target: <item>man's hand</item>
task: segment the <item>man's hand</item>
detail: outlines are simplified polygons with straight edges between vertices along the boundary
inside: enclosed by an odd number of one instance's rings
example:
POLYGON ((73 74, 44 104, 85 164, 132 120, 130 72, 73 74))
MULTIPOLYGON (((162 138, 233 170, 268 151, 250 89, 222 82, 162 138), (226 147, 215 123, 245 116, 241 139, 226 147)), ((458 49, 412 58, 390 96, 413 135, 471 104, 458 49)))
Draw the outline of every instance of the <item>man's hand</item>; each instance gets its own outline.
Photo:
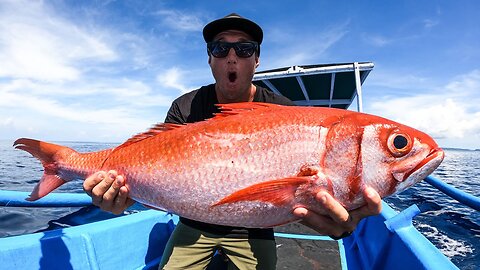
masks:
POLYGON ((98 172, 90 176, 84 181, 83 186, 85 192, 91 196, 93 204, 101 208, 102 210, 111 212, 114 214, 120 214, 130 206, 134 204, 134 201, 128 197, 128 190, 125 184, 125 180, 122 175, 118 175, 116 171, 111 170, 107 173, 103 171, 98 172))
POLYGON ((327 211, 327 215, 321 215, 302 207, 294 209, 294 214, 302 219, 301 223, 315 230, 323 235, 328 235, 336 238, 340 237, 346 233, 351 233, 362 219, 366 217, 379 214, 382 208, 381 198, 377 192, 372 188, 368 187, 364 190, 364 194, 366 201, 366 205, 349 212, 327 192, 323 191, 318 192, 316 196, 317 201, 323 205, 327 211))

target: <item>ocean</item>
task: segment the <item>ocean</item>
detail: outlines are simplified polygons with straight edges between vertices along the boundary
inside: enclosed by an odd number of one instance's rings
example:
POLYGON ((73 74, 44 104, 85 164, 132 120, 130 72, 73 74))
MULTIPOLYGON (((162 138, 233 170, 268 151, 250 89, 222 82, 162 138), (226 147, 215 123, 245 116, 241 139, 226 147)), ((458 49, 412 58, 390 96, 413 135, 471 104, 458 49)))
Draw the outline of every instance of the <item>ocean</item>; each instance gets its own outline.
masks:
MULTIPOLYGON (((435 189, 425 182, 421 182, 415 186, 401 193, 385 199, 388 204, 398 212, 414 204, 423 212, 414 218, 414 226, 424 235, 455 264, 461 269, 477 269, 480 265, 480 212, 462 205, 435 189)), ((73 225, 64 222, 66 216, 85 209, 75 208, 30 208, 0 207, 0 237, 5 237, 36 232, 50 228, 67 227, 73 225)), ((38 161, 25 152, 16 150, 12 146, 14 141, 0 140, 0 189, 5 190, 31 191, 43 173, 43 169, 38 161)), ((433 175, 447 183, 476 196, 480 196, 480 151, 446 149, 446 158, 433 175)), ((117 144, 82 142, 61 142, 60 144, 68 146, 80 152, 94 151, 112 147, 117 144)), ((68 192, 83 193, 81 181, 66 183, 55 192, 68 192)))

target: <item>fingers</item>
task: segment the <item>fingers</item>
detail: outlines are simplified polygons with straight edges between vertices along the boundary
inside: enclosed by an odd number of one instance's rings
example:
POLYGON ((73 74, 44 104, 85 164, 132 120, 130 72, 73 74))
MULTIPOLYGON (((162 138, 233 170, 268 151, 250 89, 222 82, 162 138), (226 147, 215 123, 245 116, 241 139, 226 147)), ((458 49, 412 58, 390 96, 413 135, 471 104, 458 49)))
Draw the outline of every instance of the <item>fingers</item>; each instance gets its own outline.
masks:
POLYGON ((365 200, 366 198, 368 212, 365 213, 368 215, 379 215, 382 210, 382 203, 380 195, 376 192, 376 190, 370 187, 367 187, 364 192, 365 200))
POLYGON ((335 237, 339 237, 345 233, 349 233, 354 230, 358 222, 354 215, 352 215, 334 198, 326 191, 321 191, 317 193, 316 198, 324 207, 326 211, 326 215, 330 222, 326 224, 325 229, 327 235, 335 237))
POLYGON ((346 209, 336 200, 327 192, 323 191, 321 191, 317 193, 316 197, 317 201, 321 203, 324 207, 327 212, 327 215, 335 221, 335 222, 340 223, 345 223, 350 222, 352 221, 352 217, 346 209))
MULTIPOLYGON (((128 195, 128 189, 124 186, 123 186, 119 188, 119 190, 118 195, 115 197, 114 202, 112 208, 116 209, 121 208, 124 206, 128 207, 132 205, 134 201, 129 198, 128 195)), ((123 212, 123 208, 121 211, 123 212)))
POLYGON ((320 191, 316 196, 317 201, 322 205, 326 212, 325 214, 320 214, 305 208, 301 207, 294 209, 293 214, 302 219, 301 223, 313 229, 323 235, 328 235, 337 237, 342 235, 346 232, 351 232, 355 228, 356 224, 352 217, 345 208, 326 192, 320 191))
POLYGON ((302 207, 294 209, 293 214, 298 217, 302 219, 301 223, 313 229, 319 233, 323 235, 331 235, 335 233, 334 231, 336 227, 335 224, 336 224, 332 219, 327 216, 318 214, 312 211, 302 207))
POLYGON ((92 196, 92 192, 93 188, 105 178, 106 172, 102 171, 96 172, 98 173, 93 174, 87 178, 85 180, 83 183, 83 187, 86 193, 92 196))
POLYGON ((350 212, 351 215, 357 217, 355 218, 359 221, 364 218, 366 217, 380 214, 380 213, 382 209, 381 197, 380 196, 373 188, 367 187, 364 191, 364 196, 366 203, 367 204, 363 206, 350 212))
MULTIPOLYGON (((114 204, 117 205, 117 202, 121 202, 122 200, 117 199, 121 187, 127 188, 123 186, 125 183, 122 175, 117 175, 115 171, 109 171, 108 176, 104 182, 103 181, 104 185, 98 185, 99 189, 99 193, 103 192, 103 196, 101 198, 102 209, 109 211, 112 211, 114 207, 114 204)), ((126 198, 124 197, 123 202, 124 203, 126 198)))
MULTIPOLYGON (((117 177, 116 181, 111 185, 122 185, 118 187, 118 191, 112 200, 109 196, 106 200, 104 194, 104 202, 108 203, 108 207, 106 204, 104 207, 109 209, 107 210, 117 215, 124 212, 126 208, 127 208, 134 204, 134 201, 130 198, 128 196, 129 193, 127 187, 123 185, 125 184, 123 176, 117 176, 117 177)), ((111 192, 113 193, 112 188, 106 193, 111 192)))
POLYGON ((329 235, 333 237, 338 237, 347 235, 353 231, 361 220, 366 217, 379 214, 381 210, 381 199, 378 193, 372 188, 367 187, 364 191, 364 194, 366 205, 355 210, 349 212, 327 192, 321 191, 316 194, 317 201, 323 206, 325 213, 321 214, 316 213, 308 209, 301 207, 294 209, 293 214, 302 219, 302 223, 311 228, 324 235, 329 235))
POLYGON ((115 214, 121 214, 127 208, 132 205, 133 205, 134 201, 128 197, 128 189, 125 185, 125 181, 124 177, 113 170, 106 173, 103 171, 97 173, 87 178, 83 185, 85 190, 92 198, 92 203, 103 210, 111 212, 115 214))
MULTIPOLYGON (((102 172, 98 173, 98 178, 102 178, 102 181, 101 181, 93 187, 92 192, 92 198, 93 204, 99 206, 103 209, 105 208, 102 206, 107 205, 108 207, 108 202, 107 200, 106 205, 104 201, 104 196, 111 187, 117 175, 115 171, 110 171, 106 174, 102 172)), ((113 190, 113 192, 119 192, 117 187, 117 191, 113 190)), ((110 198, 107 195, 106 199, 110 198)), ((106 210, 108 211, 108 209, 104 209, 106 210)), ((110 194, 111 195, 112 191, 110 194)))

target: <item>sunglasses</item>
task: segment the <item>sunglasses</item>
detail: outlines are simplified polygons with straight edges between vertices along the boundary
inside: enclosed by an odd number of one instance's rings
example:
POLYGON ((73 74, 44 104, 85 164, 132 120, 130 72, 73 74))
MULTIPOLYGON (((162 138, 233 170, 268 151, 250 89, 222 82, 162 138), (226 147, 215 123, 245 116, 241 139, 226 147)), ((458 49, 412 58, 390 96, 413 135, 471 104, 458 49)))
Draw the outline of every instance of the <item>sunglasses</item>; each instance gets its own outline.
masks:
POLYGON ((215 41, 207 43, 207 49, 210 54, 217 58, 223 58, 227 56, 231 48, 234 48, 236 55, 241 58, 247 58, 252 56, 256 52, 258 47, 258 43, 253 41, 249 41, 237 42, 232 43, 219 41, 215 41))

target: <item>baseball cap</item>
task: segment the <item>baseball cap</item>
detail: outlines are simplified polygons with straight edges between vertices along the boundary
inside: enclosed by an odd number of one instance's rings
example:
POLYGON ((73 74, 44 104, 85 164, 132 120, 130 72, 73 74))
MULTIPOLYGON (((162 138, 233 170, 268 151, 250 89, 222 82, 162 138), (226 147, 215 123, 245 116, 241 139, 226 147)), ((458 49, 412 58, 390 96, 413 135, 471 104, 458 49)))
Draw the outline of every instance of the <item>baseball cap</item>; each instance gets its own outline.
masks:
POLYGON ((254 22, 243 17, 235 13, 232 13, 224 17, 213 21, 207 24, 203 29, 203 37, 207 43, 213 41, 214 37, 218 34, 224 31, 229 30, 238 30, 244 32, 252 37, 254 42, 255 41, 259 43, 257 44, 261 44, 263 37, 263 32, 260 26, 254 22))

